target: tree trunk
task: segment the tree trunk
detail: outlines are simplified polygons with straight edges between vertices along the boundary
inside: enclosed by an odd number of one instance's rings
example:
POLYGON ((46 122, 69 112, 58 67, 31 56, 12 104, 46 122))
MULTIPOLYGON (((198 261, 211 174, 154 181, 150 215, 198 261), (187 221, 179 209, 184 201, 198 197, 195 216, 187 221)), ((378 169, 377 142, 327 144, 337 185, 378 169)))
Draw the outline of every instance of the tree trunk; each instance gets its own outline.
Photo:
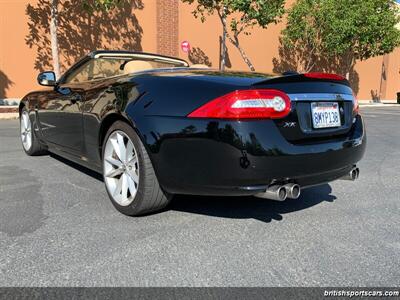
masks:
POLYGON ((355 64, 355 60, 352 52, 348 51, 350 52, 346 55, 346 72, 345 76, 347 80, 350 80, 350 73, 352 69, 353 69, 355 64))
POLYGON ((225 70, 226 62, 226 36, 227 32, 226 27, 226 12, 225 14, 226 8, 224 7, 223 9, 222 16, 221 20, 223 25, 223 31, 221 43, 222 45, 221 62, 221 66, 220 64, 221 71, 223 71, 225 70))
POLYGON ((59 49, 57 33, 58 25, 58 0, 52 0, 51 9, 50 31, 51 39, 51 48, 53 61, 53 65, 54 71, 56 75, 56 78, 59 79, 60 75, 59 49))
POLYGON ((247 56, 245 52, 238 43, 237 46, 236 46, 240 53, 243 59, 250 69, 251 71, 255 71, 255 69, 249 58, 247 56))
POLYGON ((251 71, 255 71, 255 69, 253 65, 243 49, 240 45, 237 37, 236 36, 234 40, 228 33, 227 36, 231 43, 238 49, 240 53, 242 58, 246 64, 247 64, 251 71))
MULTIPOLYGON (((224 30, 225 35, 226 39, 227 37, 231 43, 238 49, 240 53, 242 58, 248 66, 249 67, 251 71, 255 71, 255 69, 249 58, 247 56, 245 52, 241 47, 239 43, 237 35, 235 35, 234 40, 226 30, 226 20, 225 7, 224 9, 224 13, 221 13, 218 9, 218 14, 224 30)), ((226 43, 227 42, 223 42, 223 48, 224 46, 226 51, 226 43)), ((225 59, 224 60, 224 64, 223 64, 221 60, 221 69, 223 65, 225 65, 225 59)), ((226 59, 226 52, 225 53, 225 57, 226 59)))

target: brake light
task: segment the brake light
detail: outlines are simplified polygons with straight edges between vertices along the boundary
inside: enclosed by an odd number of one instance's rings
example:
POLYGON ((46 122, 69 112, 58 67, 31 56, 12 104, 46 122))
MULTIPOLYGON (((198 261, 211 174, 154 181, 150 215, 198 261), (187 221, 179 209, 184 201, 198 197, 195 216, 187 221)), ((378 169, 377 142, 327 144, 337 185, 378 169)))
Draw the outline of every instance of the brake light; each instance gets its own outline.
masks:
POLYGON ((320 79, 324 79, 341 81, 346 80, 345 77, 344 77, 340 75, 327 73, 322 73, 314 72, 312 73, 305 73, 304 76, 308 78, 320 79))
POLYGON ((357 97, 355 93, 353 91, 353 112, 356 114, 360 113, 359 112, 359 105, 357 97))
POLYGON ((255 89, 253 90, 238 90, 215 99, 205 104, 188 115, 188 117, 195 118, 207 118, 230 119, 273 119, 285 117, 289 114, 291 107, 291 103, 288 95, 281 91, 270 89, 255 89))

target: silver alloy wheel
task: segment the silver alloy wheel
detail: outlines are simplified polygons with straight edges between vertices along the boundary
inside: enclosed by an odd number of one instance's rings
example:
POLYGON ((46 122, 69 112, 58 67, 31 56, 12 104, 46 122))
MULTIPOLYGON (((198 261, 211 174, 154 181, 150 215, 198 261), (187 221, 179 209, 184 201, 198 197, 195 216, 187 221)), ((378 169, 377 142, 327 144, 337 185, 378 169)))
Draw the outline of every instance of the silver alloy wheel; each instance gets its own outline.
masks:
POLYGON ((132 141, 123 131, 118 130, 111 133, 106 143, 104 152, 103 163, 104 177, 107 190, 113 198, 119 205, 124 206, 130 205, 133 201, 138 190, 139 178, 139 164, 136 150, 132 141))
POLYGON ((21 138, 23 146, 26 151, 29 151, 32 145, 32 128, 31 123, 28 112, 24 111, 21 116, 20 119, 20 124, 21 138))

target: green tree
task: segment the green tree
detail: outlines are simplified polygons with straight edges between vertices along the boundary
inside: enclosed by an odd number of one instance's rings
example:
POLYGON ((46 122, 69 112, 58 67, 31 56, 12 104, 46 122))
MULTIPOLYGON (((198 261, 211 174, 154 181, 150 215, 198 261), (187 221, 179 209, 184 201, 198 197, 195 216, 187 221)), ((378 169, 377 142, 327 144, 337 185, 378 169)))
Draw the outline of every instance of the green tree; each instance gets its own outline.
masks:
POLYGON ((82 3, 83 9, 88 12, 91 13, 102 10, 104 11, 108 11, 114 8, 124 4, 124 2, 128 1, 129 0, 83 0, 82 3))
POLYGON ((277 23, 284 12, 284 6, 285 0, 199 0, 182 0, 183 2, 191 4, 195 2, 197 3, 196 9, 192 12, 194 16, 204 22, 209 15, 217 14, 221 23, 223 32, 222 41, 221 69, 225 68, 226 45, 226 38, 237 48, 240 53, 242 58, 252 71, 256 70, 240 43, 239 38, 241 34, 247 35, 251 34, 250 29, 256 25, 265 28, 272 23, 277 23), (227 28, 229 23, 230 32, 227 28))
POLYGON ((306 72, 320 68, 324 65, 331 66, 337 66, 337 70, 349 79, 349 75, 357 60, 365 60, 371 57, 387 54, 391 52, 400 45, 400 31, 395 27, 400 21, 399 7, 391 0, 365 0, 361 1, 347 0, 300 0, 289 10, 287 26, 282 32, 282 43, 293 60, 297 65, 297 70, 306 72))

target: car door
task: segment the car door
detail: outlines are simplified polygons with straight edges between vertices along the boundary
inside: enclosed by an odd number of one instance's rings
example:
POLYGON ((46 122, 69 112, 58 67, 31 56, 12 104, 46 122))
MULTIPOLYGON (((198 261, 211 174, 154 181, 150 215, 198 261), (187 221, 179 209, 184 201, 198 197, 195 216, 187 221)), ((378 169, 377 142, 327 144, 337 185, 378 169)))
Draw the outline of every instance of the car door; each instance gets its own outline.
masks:
POLYGON ((91 82, 92 59, 87 57, 76 64, 62 77, 52 91, 47 94, 45 100, 41 101, 37 111, 42 134, 44 139, 49 143, 59 148, 59 150, 66 151, 79 157, 82 156, 84 146, 83 133, 82 107, 84 103, 85 92, 88 86, 91 82))
MULTIPOLYGON (((71 152, 82 159, 87 160, 85 147, 85 143, 96 144, 95 148, 97 148, 97 138, 90 134, 84 134, 85 129, 83 115, 88 112, 87 106, 105 99, 113 103, 115 98, 113 90, 107 90, 107 84, 103 82, 110 77, 122 74, 124 64, 127 58, 94 58, 89 56, 85 58, 70 69, 60 80, 58 84, 48 96, 39 113, 39 117, 42 128, 42 134, 46 141, 59 146, 64 150, 71 152)), ((93 126, 86 125, 86 131, 91 131, 93 126)), ((95 116, 93 122, 98 122, 95 116)), ((99 105, 94 105, 98 109, 99 105)))
POLYGON ((80 84, 62 84, 55 87, 53 91, 49 93, 45 103, 39 107, 38 112, 42 135, 46 141, 60 147, 62 151, 67 151, 79 156, 82 151, 82 138, 83 134, 82 117, 82 111, 81 107, 84 94, 84 87, 80 84))

